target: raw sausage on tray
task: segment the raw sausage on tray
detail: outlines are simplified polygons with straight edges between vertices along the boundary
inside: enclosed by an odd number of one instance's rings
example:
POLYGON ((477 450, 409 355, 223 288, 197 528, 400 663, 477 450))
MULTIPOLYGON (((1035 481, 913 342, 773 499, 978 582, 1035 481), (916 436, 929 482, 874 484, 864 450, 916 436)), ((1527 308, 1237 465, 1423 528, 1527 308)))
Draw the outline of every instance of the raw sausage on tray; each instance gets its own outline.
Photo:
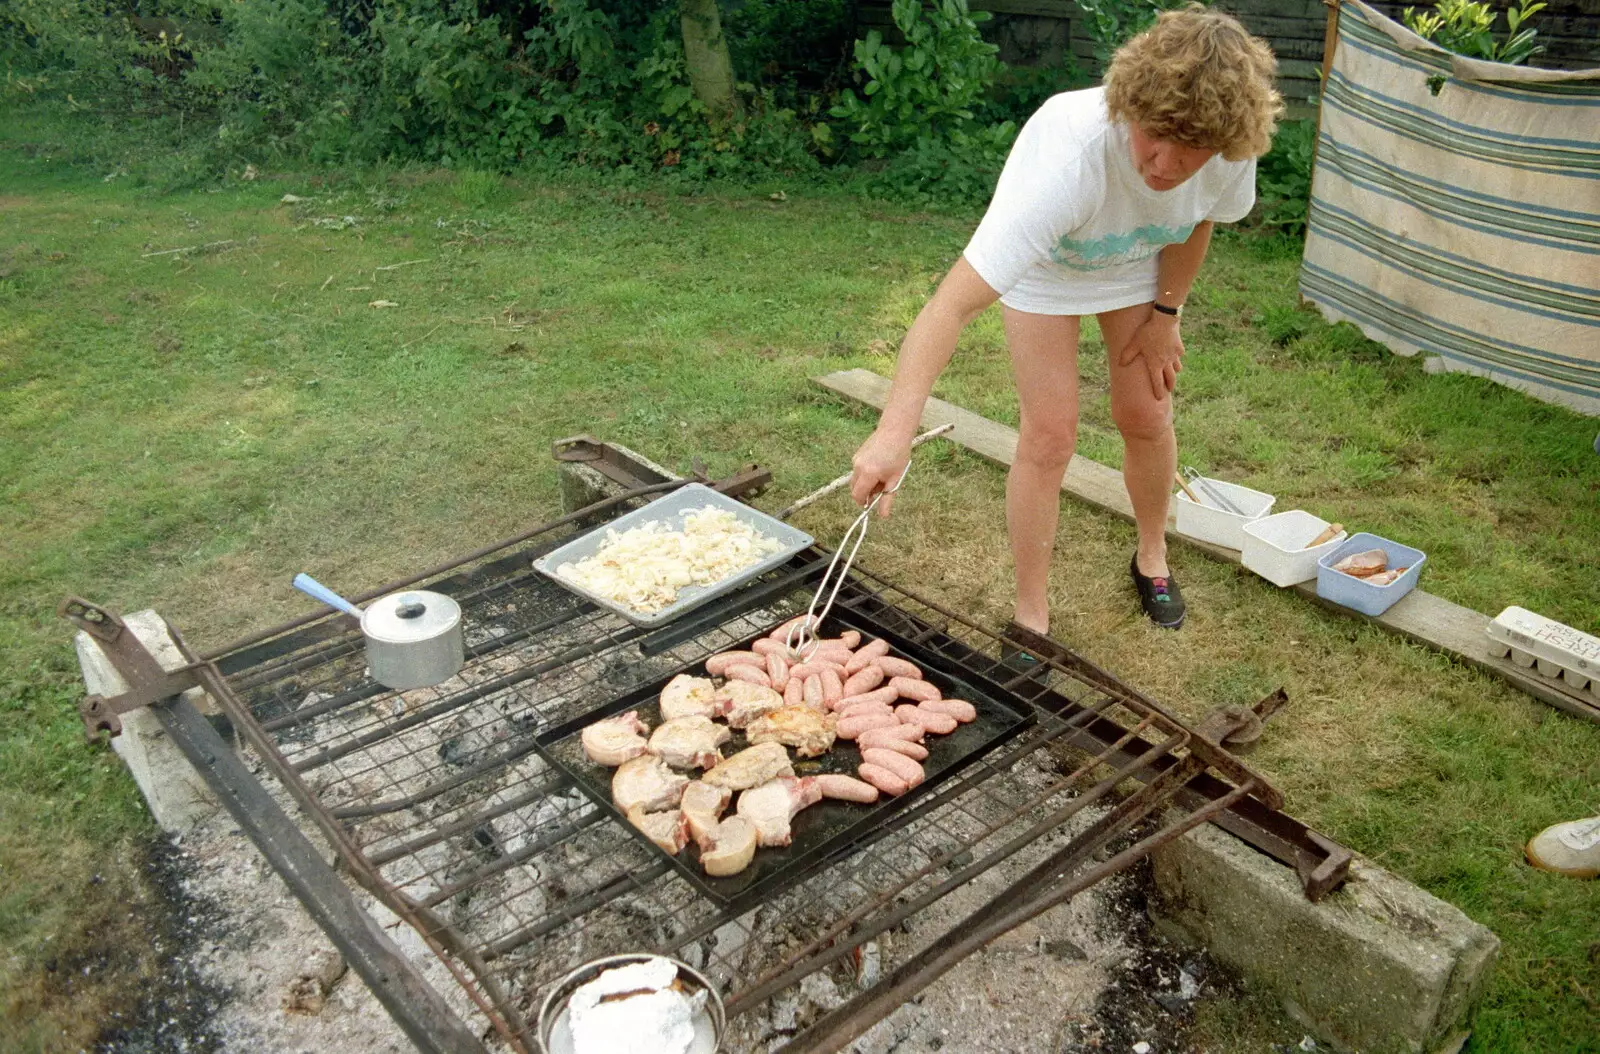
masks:
POLYGON ((862 733, 856 740, 857 745, 864 750, 868 748, 887 749, 902 754, 915 761, 924 761, 928 756, 928 750, 920 744, 892 736, 889 729, 876 729, 862 733))
POLYGON ((867 748, 861 752, 865 762, 888 770, 907 783, 908 787, 914 787, 920 784, 925 777, 923 767, 916 761, 895 751, 882 748, 867 748))
POLYGON ((877 639, 859 647, 854 653, 851 659, 846 665, 846 673, 853 675, 873 664, 875 659, 887 655, 889 650, 888 641, 877 639))
MULTIPOLYGON (((837 729, 838 738, 850 740, 869 729, 890 727, 900 722, 894 714, 869 713, 842 718, 839 722, 837 729)), ((951 719, 952 727, 955 722, 951 719)))
POLYGON ((902 676, 890 677, 889 684, 897 693, 901 697, 919 702, 939 699, 943 695, 936 686, 924 680, 910 678, 902 676))
POLYGON ((866 803, 875 802, 879 795, 878 789, 870 784, 850 776, 841 774, 820 774, 815 778, 824 798, 866 803))
POLYGON ((736 664, 755 665, 764 664, 764 658, 760 655, 753 651, 731 651, 717 654, 708 658, 705 664, 706 672, 713 676, 724 676, 728 667, 736 664))
POLYGON ((843 691, 845 696, 856 695, 871 691, 882 685, 887 676, 879 666, 872 664, 857 672, 848 674, 843 684, 843 691))
POLYGON ((968 701, 957 699, 936 699, 918 703, 918 708, 923 710, 947 715, 954 718, 961 723, 970 723, 976 719, 976 707, 968 701))
POLYGON ((910 788, 907 782, 888 769, 872 763, 864 763, 859 766, 858 773, 862 780, 872 785, 885 794, 895 796, 906 793, 910 788))
POLYGON ((939 735, 947 734, 955 730, 958 723, 954 717, 922 709, 917 706, 903 704, 895 708, 895 717, 902 723, 918 725, 927 732, 939 735))

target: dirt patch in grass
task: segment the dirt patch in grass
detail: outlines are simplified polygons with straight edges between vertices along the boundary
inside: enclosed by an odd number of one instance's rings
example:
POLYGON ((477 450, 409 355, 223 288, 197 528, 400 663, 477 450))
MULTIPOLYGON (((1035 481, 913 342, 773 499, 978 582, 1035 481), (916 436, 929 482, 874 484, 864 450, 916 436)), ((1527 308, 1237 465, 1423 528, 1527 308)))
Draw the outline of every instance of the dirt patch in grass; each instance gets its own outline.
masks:
MULTIPOLYGON (((172 848, 166 842, 124 843, 111 851, 77 840, 55 847, 49 868, 40 865, 27 868, 34 875, 52 869, 57 878, 53 888, 43 891, 63 920, 29 950, 15 950, 3 969, 5 1001, 0 1021, 0 1050, 27 1051, 206 1052, 217 1048, 207 1038, 207 1024, 223 994, 202 984, 184 964, 185 955, 207 921, 202 909, 183 896, 172 848)), ((6 847, 6 860, 28 867, 24 856, 39 850, 13 844, 6 847)))

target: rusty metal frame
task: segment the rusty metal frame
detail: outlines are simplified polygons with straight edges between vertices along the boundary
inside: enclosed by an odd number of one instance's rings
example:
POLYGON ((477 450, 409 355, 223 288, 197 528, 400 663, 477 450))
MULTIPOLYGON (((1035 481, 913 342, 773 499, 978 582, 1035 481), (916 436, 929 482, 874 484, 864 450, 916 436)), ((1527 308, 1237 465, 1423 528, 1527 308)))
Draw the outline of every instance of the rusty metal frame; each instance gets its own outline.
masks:
MULTIPOLYGON (((1142 785, 1081 836, 1008 890, 1004 912, 991 905, 856 1001, 855 1010, 819 1022, 814 1046, 795 1046, 795 1051, 831 1049, 844 1033, 870 1026, 868 1018, 886 1003, 921 989, 971 949, 970 942, 986 932, 990 937, 1036 914, 1201 822, 1228 820, 1297 864, 1312 900, 1342 879, 1348 853, 1279 813, 1281 795, 1228 749, 1229 742, 1251 738, 1251 716, 1266 717, 1281 700, 1265 699, 1254 716, 1237 712, 1212 718, 1192 730, 1140 693, 1045 637, 1019 641, 978 632, 1033 650, 1044 663, 1103 693, 1100 702, 1053 701, 1062 723, 1053 734, 1092 759, 1055 788, 1056 792, 1093 770, 1111 772, 1064 808, 1055 809, 1011 841, 964 865, 952 858, 937 860, 817 937, 808 951, 786 960, 728 1001, 735 1014, 903 920, 943 894, 1006 859, 1131 778, 1142 785), (1090 855, 1138 821, 1176 799, 1196 810, 1178 824, 1148 837, 1103 864, 1083 868, 1090 855), (1144 718, 1132 730, 1102 716, 1114 704, 1144 718), (940 867, 954 869, 950 877, 912 896, 916 884, 940 867), (1276 831, 1261 827, 1261 815, 1277 824, 1276 831), (1224 775, 1226 782, 1206 774, 1209 767, 1224 775)), ((174 629, 173 635, 188 664, 179 674, 207 690, 330 843, 349 875, 413 927, 462 986, 513 1050, 528 1050, 529 1023, 487 964, 520 944, 513 934, 490 946, 476 949, 426 903, 416 900, 381 874, 382 857, 365 853, 352 839, 345 812, 328 806, 306 783, 303 772, 321 763, 316 756, 293 763, 233 689, 221 663, 271 646, 272 641, 299 629, 296 638, 317 637, 317 619, 332 627, 340 621, 324 615, 298 619, 202 656, 194 653, 174 629)), ((468 575, 467 567, 559 528, 603 513, 626 501, 662 492, 688 481, 650 482, 413 577, 375 589, 360 600, 444 574, 468 575)), ((886 591, 907 596, 952 625, 976 626, 935 602, 860 572, 840 615, 866 612, 886 591)), ((718 487, 734 491, 761 486, 770 476, 751 466, 718 487)), ((646 655, 654 642, 663 649, 680 628, 634 635, 646 655)), ((489 566, 510 567, 527 558, 527 550, 500 557, 489 566)), ((144 693, 176 682, 145 679, 144 693)), ((1018 673, 1006 687, 1031 683, 1031 675, 1018 673)), ((640 872, 628 878, 636 886, 656 877, 640 872)), ((616 458, 598 459, 626 477, 616 458)), ((915 630, 924 637, 940 631, 926 623, 915 630)), ((448 832, 431 832, 429 838, 449 837, 448 832)), ((345 646, 330 640, 329 650, 345 646)))

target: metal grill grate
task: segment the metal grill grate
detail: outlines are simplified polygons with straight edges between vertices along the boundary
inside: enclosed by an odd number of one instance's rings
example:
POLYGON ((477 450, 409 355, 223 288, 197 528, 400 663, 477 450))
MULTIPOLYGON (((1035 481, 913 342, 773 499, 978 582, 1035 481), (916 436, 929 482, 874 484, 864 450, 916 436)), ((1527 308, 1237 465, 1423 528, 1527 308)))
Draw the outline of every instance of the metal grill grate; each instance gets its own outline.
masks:
POLYGON ((1073 848, 1079 862, 1162 803, 1209 764, 1239 785, 1230 801, 1250 791, 1276 808, 1275 794, 1230 757, 1136 693, 1077 659, 1047 661, 1043 673, 1019 674, 1000 661, 1006 641, 926 599, 859 571, 838 598, 834 620, 891 641, 913 659, 991 686, 1030 719, 1020 732, 853 844, 843 847, 756 904, 724 907, 699 893, 652 848, 584 796, 547 758, 546 747, 568 724, 612 699, 686 669, 804 609, 827 556, 813 549, 744 590, 659 631, 647 632, 583 603, 529 568, 531 558, 567 540, 574 528, 561 521, 533 534, 532 546, 429 584, 462 603, 469 657, 459 676, 435 688, 393 693, 366 679, 360 634, 336 619, 221 656, 225 706, 248 740, 332 842, 350 873, 423 934, 513 1049, 537 1050, 532 1023, 541 989, 581 962, 621 951, 657 950, 700 967, 722 989, 731 1015, 743 1014, 993 868, 1009 880, 1027 871, 1018 854, 1076 818, 1090 829, 1073 848), (1115 788, 1132 777, 1147 786, 1138 808, 1120 806, 1115 788))

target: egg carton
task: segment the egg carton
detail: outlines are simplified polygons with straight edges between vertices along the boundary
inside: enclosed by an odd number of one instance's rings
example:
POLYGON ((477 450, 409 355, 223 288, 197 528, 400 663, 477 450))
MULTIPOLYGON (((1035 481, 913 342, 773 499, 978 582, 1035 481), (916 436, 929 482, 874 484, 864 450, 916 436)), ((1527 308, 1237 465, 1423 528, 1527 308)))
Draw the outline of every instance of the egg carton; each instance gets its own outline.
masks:
POLYGON ((1575 691, 1585 691, 1600 696, 1600 639, 1520 607, 1511 606, 1490 622, 1487 628, 1491 656, 1509 659, 1520 667, 1537 669, 1545 677, 1562 680, 1575 691))

